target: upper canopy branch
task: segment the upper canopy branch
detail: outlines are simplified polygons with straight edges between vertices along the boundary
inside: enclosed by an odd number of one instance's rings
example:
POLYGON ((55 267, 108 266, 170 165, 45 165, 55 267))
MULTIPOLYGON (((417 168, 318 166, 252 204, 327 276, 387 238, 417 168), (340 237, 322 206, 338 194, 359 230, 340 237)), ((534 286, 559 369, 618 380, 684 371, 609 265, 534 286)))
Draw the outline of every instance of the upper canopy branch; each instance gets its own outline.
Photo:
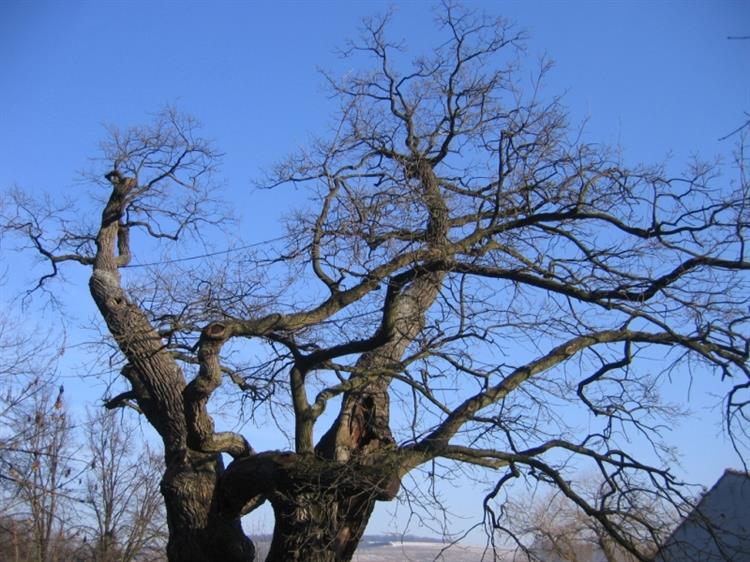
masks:
MULTIPOLYGON (((703 348, 703 344, 677 337, 669 333, 654 333, 622 329, 598 332, 577 337, 555 347, 547 353, 533 361, 515 369, 496 384, 472 396, 456 407, 452 411, 436 428, 417 444, 406 448, 410 455, 416 453, 414 459, 409 461, 408 467, 413 463, 420 464, 427 458, 441 455, 444 448, 448 446, 449 440, 483 408, 501 401, 523 383, 538 374, 553 368, 585 349, 596 345, 624 341, 649 343, 665 345, 676 345, 687 344, 703 348)), ((710 344, 706 344, 705 354, 710 354, 710 344)))

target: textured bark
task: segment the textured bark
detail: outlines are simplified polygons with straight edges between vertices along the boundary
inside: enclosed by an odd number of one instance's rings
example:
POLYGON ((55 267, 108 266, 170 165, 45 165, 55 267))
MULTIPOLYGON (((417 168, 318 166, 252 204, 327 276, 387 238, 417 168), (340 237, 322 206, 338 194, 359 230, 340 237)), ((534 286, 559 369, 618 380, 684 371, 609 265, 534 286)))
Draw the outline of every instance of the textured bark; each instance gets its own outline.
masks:
POLYGON ((220 458, 216 455, 208 455, 192 452, 184 463, 173 463, 167 469, 161 483, 161 489, 167 508, 169 531, 169 539, 167 553, 170 561, 189 562, 213 561, 246 562, 254 560, 255 550, 253 544, 244 534, 238 517, 228 518, 219 516, 216 509, 215 497, 218 479, 223 469, 220 458))
MULTIPOLYGON (((163 344, 159 335, 141 309, 130 301, 122 287, 118 267, 126 263, 129 258, 127 234, 121 223, 127 193, 134 185, 132 180, 113 172, 107 176, 114 189, 102 215, 102 222, 97 238, 97 252, 89 285, 91 294, 111 334, 128 362, 121 372, 132 386, 132 393, 145 416, 161 437, 164 445, 166 470, 160 485, 166 506, 169 531, 168 556, 172 562, 213 561, 247 562, 254 558, 254 547, 243 533, 238 518, 228 519, 216 516, 214 497, 218 480, 223 470, 220 454, 199 452, 187 446, 190 434, 185 413, 184 391, 187 385, 182 370, 163 344)), ((209 422, 199 418, 197 425, 207 426, 209 422)), ((205 413, 203 409, 192 417, 205 413)))
MULTIPOLYGON (((244 327, 230 321, 213 322, 204 328, 197 346, 198 375, 188 384, 180 367, 143 310, 129 299, 121 284, 119 269, 130 261, 129 228, 124 222, 128 200, 139 188, 135 180, 114 171, 106 176, 113 188, 102 215, 90 286, 91 294, 127 362, 121 373, 133 387, 130 393, 164 442, 166 469, 161 486, 166 505, 169 529, 168 557, 172 561, 245 561, 254 559, 254 547, 241 531, 240 516, 266 499, 273 505, 276 523, 268 561, 350 561, 377 501, 393 499, 400 487, 400 466, 389 424, 389 386, 404 354, 424 327, 426 315, 439 293, 445 273, 411 268, 391 276, 383 305, 381 326, 362 348, 355 366, 352 388, 344 394, 342 406, 336 421, 313 451, 311 409, 306 397, 304 381, 307 370, 316 366, 313 360, 295 365, 290 374, 297 425, 296 453, 255 454, 243 437, 230 433, 216 433, 206 407, 211 394, 222 382, 220 355, 223 344, 244 327), (220 457, 225 451, 235 458, 226 475, 220 457)), ((439 252, 447 244, 447 209, 431 164, 417 155, 403 164, 420 191, 427 218, 424 241, 429 252, 439 252)), ((263 335, 282 328, 281 316, 276 315, 269 326, 257 333, 263 335)), ((332 301, 338 308, 346 303, 332 301)))
POLYGON ((142 312, 127 299, 123 291, 111 281, 116 278, 95 272, 90 284, 92 294, 112 333, 129 362, 123 373, 132 385, 140 408, 161 436, 164 444, 166 468, 161 487, 166 506, 169 529, 168 555, 170 560, 183 562, 212 560, 246 562, 254 558, 254 547, 243 533, 238 519, 230 520, 214 517, 213 499, 218 479, 223 470, 220 455, 201 453, 188 448, 182 392, 186 385, 180 369, 172 357, 164 351, 159 338, 142 312))
POLYGON ((376 502, 393 499, 398 491, 397 467, 387 455, 380 457, 381 462, 365 465, 352 461, 344 463, 322 459, 313 455, 299 455, 292 453, 263 453, 237 460, 230 465, 222 478, 217 504, 220 513, 229 518, 236 516, 254 498, 261 496, 271 502, 275 515, 275 526, 267 562, 299 561, 304 562, 328 562, 351 560, 376 502))
POLYGON ((338 562, 351 560, 360 540, 375 504, 375 499, 363 491, 363 497, 342 498, 338 493, 316 492, 290 494, 273 502, 276 523, 267 562, 338 562))
MULTIPOLYGON (((408 273, 403 279, 393 280, 383 310, 383 326, 388 336, 387 342, 361 355, 356 364, 356 371, 371 380, 365 386, 345 394, 338 417, 317 445, 316 454, 323 458, 362 467, 378 466, 396 446, 390 428, 390 411, 389 389, 392 379, 389 373, 395 370, 408 348, 423 329, 427 313, 439 294, 446 272, 438 271, 417 275, 413 281, 408 273)), ((303 494, 293 495, 287 501, 275 503, 276 527, 269 561, 287 560, 344 561, 351 559, 367 524, 376 500, 393 499, 400 488, 399 469, 394 466, 383 481, 380 493, 371 487, 361 489, 359 495, 342 498, 324 494, 317 497, 303 494), (302 552, 315 553, 316 558, 293 558, 302 552)), ((448 230, 446 205, 442 198, 434 171, 428 163, 420 159, 414 166, 414 177, 419 180, 429 218, 426 230, 426 244, 433 250, 438 250, 445 244, 448 230)))
POLYGON ((351 458, 364 459, 369 454, 394 444, 389 425, 390 418, 388 389, 392 378, 387 374, 393 365, 398 363, 409 345, 422 329, 426 312, 439 293, 443 273, 437 273, 424 276, 416 281, 394 301, 391 312, 396 333, 390 342, 361 356, 356 365, 356 369, 373 380, 363 388, 345 394, 340 413, 332 426, 319 442, 316 451, 322 457, 343 462, 351 458))
MULTIPOLYGON (((389 425, 390 416, 388 389, 392 379, 387 373, 393 365, 398 364, 409 346, 423 329, 426 315, 438 295, 446 272, 438 271, 420 275, 410 283, 407 276, 404 281, 393 281, 389 291, 394 295, 385 299, 383 324, 389 336, 389 342, 363 354, 357 362, 356 369, 372 380, 363 388, 345 394, 339 416, 317 446, 316 452, 323 457, 343 461, 353 457, 361 459, 382 447, 392 446, 394 442, 389 425)), ((429 217, 424 240, 431 250, 439 251, 447 242, 448 224, 448 210, 441 194, 436 175, 431 165, 421 157, 407 166, 415 179, 419 181, 423 202, 429 217)))

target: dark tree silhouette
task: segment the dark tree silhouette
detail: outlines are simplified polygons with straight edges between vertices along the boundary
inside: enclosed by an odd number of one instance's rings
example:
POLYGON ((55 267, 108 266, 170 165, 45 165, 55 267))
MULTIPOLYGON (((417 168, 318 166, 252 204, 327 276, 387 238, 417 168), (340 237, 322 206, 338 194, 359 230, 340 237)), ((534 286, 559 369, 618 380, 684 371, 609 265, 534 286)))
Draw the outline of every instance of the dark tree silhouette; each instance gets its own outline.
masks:
POLYGON ((210 177, 218 156, 192 120, 168 109, 149 126, 113 132, 102 153, 106 168, 101 218, 82 228, 37 209, 18 194, 15 214, 5 217, 5 227, 21 234, 53 266, 40 288, 68 261, 90 268, 89 290, 123 359, 122 375, 130 388, 107 401, 110 408, 129 404, 139 410, 162 437, 166 467, 161 483, 169 524, 168 556, 172 561, 248 561, 255 549, 240 527, 240 518, 267 500, 274 507, 275 525, 268 561, 350 560, 376 502, 396 498, 404 475, 424 465, 467 463, 487 470, 498 483, 486 501, 488 525, 502 527, 492 501, 513 478, 535 478, 550 482, 636 558, 646 557, 628 537, 627 528, 648 524, 626 510, 630 492, 683 500, 667 461, 654 463, 635 457, 623 435, 632 433, 659 444, 664 416, 672 415, 656 392, 665 377, 712 376, 732 381, 726 401, 727 421, 739 439, 745 422, 748 380, 748 185, 745 179, 721 187, 713 170, 696 164, 684 178, 670 178, 661 169, 630 169, 570 129, 558 100, 544 98, 536 81, 525 90, 519 67, 519 36, 506 23, 445 4, 438 20, 445 39, 433 52, 410 63, 386 36, 387 18, 366 20, 363 36, 344 50, 344 55, 372 61, 366 70, 328 80, 341 106, 335 133, 278 165, 268 182, 273 188, 296 183, 310 195, 297 214, 289 216, 287 237, 253 255, 233 254, 226 266, 201 268, 193 262, 173 276, 167 263, 149 270, 128 268, 137 252, 146 257, 155 243, 198 238, 223 220, 210 177), (237 386, 254 415, 291 411, 293 450, 255 451, 242 434, 216 431, 207 402, 222 384, 237 386), (592 502, 577 488, 576 474, 589 464, 602 475, 605 503, 592 502), (327 406, 338 409, 331 426, 317 427, 327 406), (584 431, 570 414, 577 408, 591 415, 584 431), (242 346, 249 341, 258 357, 242 364, 242 346), (221 454, 233 457, 225 469, 221 454))

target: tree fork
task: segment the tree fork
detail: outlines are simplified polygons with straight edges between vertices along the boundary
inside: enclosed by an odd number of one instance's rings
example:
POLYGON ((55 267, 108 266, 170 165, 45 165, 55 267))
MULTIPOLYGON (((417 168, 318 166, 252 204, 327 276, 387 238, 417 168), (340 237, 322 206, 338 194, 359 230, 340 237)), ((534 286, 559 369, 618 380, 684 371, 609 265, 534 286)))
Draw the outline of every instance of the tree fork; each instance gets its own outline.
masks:
POLYGON ((353 461, 344 463, 320 458, 310 454, 303 455, 275 452, 258 454, 235 460, 224 473, 219 484, 217 511, 221 518, 232 519, 241 514, 245 505, 262 495, 271 503, 275 514, 275 527, 267 562, 329 562, 350 560, 362 536, 376 501, 388 501, 394 499, 400 486, 396 451, 380 455, 382 461, 367 465, 353 461))

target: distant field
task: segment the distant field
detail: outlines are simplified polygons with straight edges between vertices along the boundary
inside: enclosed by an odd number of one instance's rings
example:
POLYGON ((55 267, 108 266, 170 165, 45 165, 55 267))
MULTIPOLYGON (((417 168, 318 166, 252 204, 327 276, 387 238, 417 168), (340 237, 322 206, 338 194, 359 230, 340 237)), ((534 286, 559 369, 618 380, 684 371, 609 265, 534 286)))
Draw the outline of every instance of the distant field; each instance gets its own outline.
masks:
MULTIPOLYGON (((459 545, 451 546, 427 539, 423 541, 411 541, 389 540, 381 538, 365 537, 353 558, 353 562, 500 562, 511 562, 513 558, 513 553, 496 551, 494 558, 492 552, 480 546, 463 546, 459 545)), ((270 544, 270 536, 256 537, 255 543, 258 550, 258 559, 263 560, 270 544)))
POLYGON ((354 562, 430 562, 434 561, 445 562, 455 562, 508 561, 512 560, 512 555, 499 553, 494 557, 492 551, 487 551, 482 547, 456 545, 446 549, 446 545, 435 543, 392 543, 388 545, 369 546, 361 547, 353 558, 354 562))

